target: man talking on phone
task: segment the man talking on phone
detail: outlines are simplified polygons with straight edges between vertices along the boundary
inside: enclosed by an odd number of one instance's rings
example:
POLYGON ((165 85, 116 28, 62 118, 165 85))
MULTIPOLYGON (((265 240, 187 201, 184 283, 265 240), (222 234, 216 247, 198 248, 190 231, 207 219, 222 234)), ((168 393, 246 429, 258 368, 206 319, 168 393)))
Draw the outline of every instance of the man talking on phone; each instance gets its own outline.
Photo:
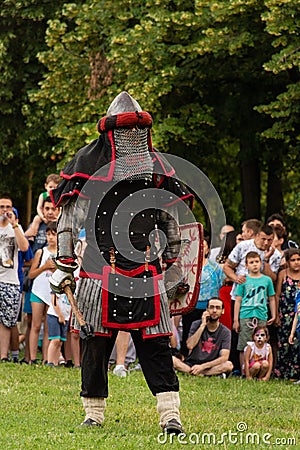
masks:
POLYGON ((219 319, 224 312, 224 305, 221 299, 214 297, 209 300, 206 311, 202 314, 202 319, 193 322, 190 330, 190 334, 187 340, 187 347, 191 353, 182 361, 178 357, 173 357, 174 368, 179 371, 193 375, 202 376, 212 376, 219 375, 225 378, 231 373, 233 366, 229 359, 231 340, 231 333, 229 329, 220 323, 219 319))

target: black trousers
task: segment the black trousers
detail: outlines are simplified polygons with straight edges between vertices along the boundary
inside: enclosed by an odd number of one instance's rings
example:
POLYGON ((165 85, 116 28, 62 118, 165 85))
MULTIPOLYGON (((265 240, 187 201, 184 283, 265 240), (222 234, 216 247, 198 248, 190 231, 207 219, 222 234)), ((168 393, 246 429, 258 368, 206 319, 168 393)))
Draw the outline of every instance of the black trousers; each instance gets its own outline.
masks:
MULTIPOLYGON (((153 395, 163 392, 174 391, 179 392, 179 383, 174 369, 168 335, 143 339, 141 330, 130 330, 131 334, 136 350, 137 355, 147 383, 153 395)), ((113 330, 113 335, 110 337, 96 336, 88 340, 81 340, 82 350, 82 389, 80 395, 83 397, 108 397, 108 362, 119 330, 113 330)))

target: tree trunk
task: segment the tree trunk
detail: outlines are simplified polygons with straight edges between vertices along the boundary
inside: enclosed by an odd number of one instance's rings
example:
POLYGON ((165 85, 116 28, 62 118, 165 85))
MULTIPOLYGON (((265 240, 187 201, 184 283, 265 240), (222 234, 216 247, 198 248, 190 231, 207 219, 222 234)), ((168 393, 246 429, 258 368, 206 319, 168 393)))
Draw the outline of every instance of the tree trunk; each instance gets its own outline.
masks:
POLYGON ((278 213, 283 214, 284 205, 281 176, 283 168, 282 161, 281 157, 277 157, 270 161, 268 167, 268 175, 267 196, 266 219, 273 213, 278 213))
POLYGON ((254 159, 246 160, 246 159, 241 161, 241 180, 242 196, 244 208, 244 215, 243 220, 251 219, 253 218, 260 219, 261 215, 260 200, 261 195, 260 182, 260 169, 258 160, 253 158, 254 159))
POLYGON ((27 197, 26 216, 26 226, 28 227, 31 221, 32 207, 32 186, 33 172, 31 169, 28 175, 28 182, 27 197))

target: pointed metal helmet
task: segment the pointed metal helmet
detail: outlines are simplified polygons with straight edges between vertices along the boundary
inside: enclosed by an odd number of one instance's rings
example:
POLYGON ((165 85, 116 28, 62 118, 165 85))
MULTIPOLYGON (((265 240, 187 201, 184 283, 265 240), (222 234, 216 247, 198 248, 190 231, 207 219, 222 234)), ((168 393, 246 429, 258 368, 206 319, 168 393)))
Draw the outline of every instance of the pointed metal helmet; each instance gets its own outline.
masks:
POLYGON ((142 111, 142 109, 138 102, 125 91, 123 91, 115 97, 115 98, 112 102, 107 111, 107 116, 117 115, 118 114, 128 112, 142 111))

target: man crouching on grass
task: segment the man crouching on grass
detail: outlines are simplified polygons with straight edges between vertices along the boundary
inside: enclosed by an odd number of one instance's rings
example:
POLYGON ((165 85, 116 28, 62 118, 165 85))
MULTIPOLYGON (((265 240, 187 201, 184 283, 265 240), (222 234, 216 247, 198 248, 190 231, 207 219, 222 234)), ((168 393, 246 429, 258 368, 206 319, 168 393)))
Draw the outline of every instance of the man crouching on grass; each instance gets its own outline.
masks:
POLYGON ((202 316, 202 320, 198 320, 193 323, 190 330, 190 335, 187 341, 187 347, 190 352, 187 358, 182 361, 176 357, 173 357, 174 368, 182 372, 188 373, 192 375, 205 376, 221 375, 224 378, 231 373, 233 366, 229 359, 231 340, 231 333, 229 329, 220 323, 219 319, 224 312, 224 305, 222 300, 218 298, 211 298, 208 302, 207 309, 202 316))

